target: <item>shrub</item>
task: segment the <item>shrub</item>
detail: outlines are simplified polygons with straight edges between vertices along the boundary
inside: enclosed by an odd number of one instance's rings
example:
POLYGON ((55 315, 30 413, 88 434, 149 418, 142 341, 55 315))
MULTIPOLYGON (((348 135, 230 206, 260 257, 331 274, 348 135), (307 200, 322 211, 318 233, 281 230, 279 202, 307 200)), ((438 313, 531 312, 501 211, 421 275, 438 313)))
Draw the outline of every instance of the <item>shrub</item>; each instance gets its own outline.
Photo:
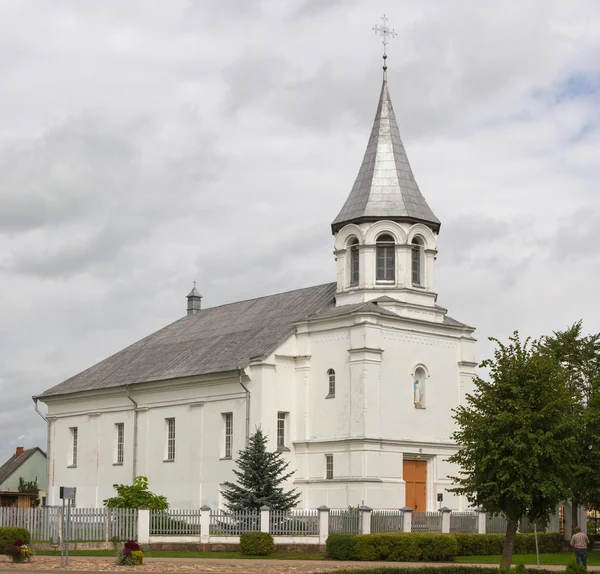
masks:
POLYGON ((274 540, 272 536, 265 532, 250 532, 240 535, 240 549, 243 555, 266 556, 274 553, 275 549, 274 540))
MULTIPOLYGON (((479 555, 494 555, 501 554, 504 538, 504 534, 488 534, 484 535, 480 534, 456 533, 452 535, 456 538, 458 545, 458 556, 479 555)), ((538 533, 538 544, 540 553, 550 553, 559 552, 563 549, 564 543, 561 533, 538 533)), ((522 554, 535 553, 535 535, 532 533, 517 533, 515 544, 515 554, 522 554)))
POLYGON ((130 540, 125 543, 123 548, 118 551, 117 556, 117 564, 122 565, 139 565, 143 564, 143 559, 144 557, 142 549, 136 541, 130 540))
MULTIPOLYGON (((498 574, 498 567, 461 566, 423 567, 418 568, 418 574, 498 574)), ((380 568, 359 570, 347 570, 337 571, 336 574, 415 574, 416 571, 414 567, 384 567, 380 568)), ((524 574, 529 572, 537 574, 556 574, 551 571, 533 568, 530 570, 518 571, 518 569, 510 569, 509 574, 524 574)))
POLYGON ((0 553, 4 553, 4 549, 9 545, 11 545, 17 540, 21 540, 24 544, 28 545, 30 542, 30 534, 28 530, 24 528, 16 527, 0 527, 0 553))
POLYGON ((379 560, 394 561, 443 561, 448 560, 457 555, 458 545, 454 536, 448 534, 426 533, 391 533, 387 534, 353 535, 347 534, 331 534, 327 540, 327 553, 331 558, 339 560, 348 560, 371 561, 379 560))

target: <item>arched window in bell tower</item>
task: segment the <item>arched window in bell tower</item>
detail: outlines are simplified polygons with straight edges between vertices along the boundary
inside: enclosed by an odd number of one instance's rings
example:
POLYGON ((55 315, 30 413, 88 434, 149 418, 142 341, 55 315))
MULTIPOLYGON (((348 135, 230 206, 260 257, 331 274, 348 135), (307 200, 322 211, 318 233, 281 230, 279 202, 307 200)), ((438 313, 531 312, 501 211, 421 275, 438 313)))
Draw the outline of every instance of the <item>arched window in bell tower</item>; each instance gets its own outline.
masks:
POLYGON ((390 281, 395 281, 395 243, 393 237, 388 234, 381 234, 376 240, 376 281, 381 281, 385 282, 390 281))
POLYGON ((350 286, 357 286, 359 283, 360 270, 359 257, 359 243, 358 239, 354 237, 350 240, 349 244, 350 260, 350 286))
POLYGON ((412 285, 421 286, 423 285, 422 276, 422 263, 423 241, 419 236, 415 236, 412 241, 411 259, 412 279, 412 285))

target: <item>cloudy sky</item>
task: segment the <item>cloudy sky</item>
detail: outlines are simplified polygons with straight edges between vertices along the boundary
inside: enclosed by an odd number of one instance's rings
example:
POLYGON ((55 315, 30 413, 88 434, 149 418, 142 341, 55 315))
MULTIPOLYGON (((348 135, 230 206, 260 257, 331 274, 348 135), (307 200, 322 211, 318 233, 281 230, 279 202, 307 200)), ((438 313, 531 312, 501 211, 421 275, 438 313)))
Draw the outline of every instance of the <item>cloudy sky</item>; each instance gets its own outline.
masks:
POLYGON ((480 360, 492 351, 487 336, 506 337, 514 328, 537 337, 583 318, 586 331, 600 331, 599 270, 596 231, 600 226, 600 4, 595 0, 462 1, 454 0, 105 0, 101 2, 0 0, 0 459, 7 458, 16 445, 45 445, 45 426, 33 411, 32 396, 185 314, 185 296, 196 278, 205 307, 335 280, 330 224, 349 193, 366 145, 380 90, 382 47, 371 28, 384 12, 399 35, 389 45, 389 85, 401 131, 420 188, 442 223, 437 268, 439 301, 454 317, 477 327, 480 360))

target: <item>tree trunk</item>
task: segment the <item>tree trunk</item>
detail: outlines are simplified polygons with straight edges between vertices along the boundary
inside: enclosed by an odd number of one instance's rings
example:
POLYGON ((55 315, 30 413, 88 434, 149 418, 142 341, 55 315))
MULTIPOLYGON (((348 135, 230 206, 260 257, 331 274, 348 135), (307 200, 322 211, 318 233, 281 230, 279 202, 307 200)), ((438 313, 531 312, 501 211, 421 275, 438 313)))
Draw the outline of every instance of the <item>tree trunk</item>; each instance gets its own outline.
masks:
POLYGON ((518 522, 515 520, 508 519, 505 538, 503 545, 503 547, 500 568, 508 570, 511 565, 515 542, 518 522))
POLYGON ((572 500, 571 503, 572 514, 571 519, 571 536, 576 533, 575 532, 575 528, 580 525, 578 525, 578 506, 579 506, 577 502, 572 500))

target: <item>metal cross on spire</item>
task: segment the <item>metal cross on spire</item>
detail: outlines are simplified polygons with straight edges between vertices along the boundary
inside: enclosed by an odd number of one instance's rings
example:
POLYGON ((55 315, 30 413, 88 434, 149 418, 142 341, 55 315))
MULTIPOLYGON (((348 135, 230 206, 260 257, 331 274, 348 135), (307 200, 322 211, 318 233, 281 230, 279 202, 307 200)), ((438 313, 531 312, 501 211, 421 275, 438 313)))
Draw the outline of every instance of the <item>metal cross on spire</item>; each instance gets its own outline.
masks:
POLYGON ((394 38, 397 34, 395 30, 390 28, 387 22, 388 20, 385 14, 380 18, 383 24, 379 25, 375 25, 373 29, 375 33, 381 36, 382 40, 381 40, 384 47, 384 52, 383 56, 384 62, 384 67, 383 65, 384 74, 387 69, 386 61, 387 57, 387 50, 388 38, 394 38))

